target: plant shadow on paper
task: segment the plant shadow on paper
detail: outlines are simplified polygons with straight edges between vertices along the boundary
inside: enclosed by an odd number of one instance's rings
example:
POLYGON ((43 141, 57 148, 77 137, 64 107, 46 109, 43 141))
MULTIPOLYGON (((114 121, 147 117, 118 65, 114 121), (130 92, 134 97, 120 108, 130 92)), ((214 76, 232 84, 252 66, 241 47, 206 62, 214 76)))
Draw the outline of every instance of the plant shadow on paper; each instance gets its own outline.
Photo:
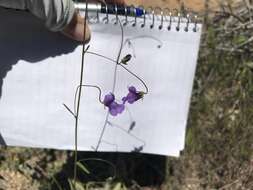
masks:
MULTIPOLYGON (((84 152, 79 152, 78 156, 78 160, 85 166, 90 173, 88 174, 83 171, 79 167, 78 172, 78 178, 83 184, 92 182, 96 183, 99 182, 103 182, 111 178, 122 181, 126 184, 130 186, 135 183, 141 186, 159 186, 164 183, 166 174, 166 157, 162 156, 152 155, 136 153, 106 153, 84 152)), ((68 179, 73 177, 74 156, 69 156, 66 163, 63 167, 61 171, 55 175, 56 180, 64 187, 68 187, 68 179)), ((52 189, 57 189, 54 183, 52 189)))
MULTIPOLYGON (((74 51, 78 44, 58 33, 49 32, 40 21, 34 18, 28 13, 21 11, 16 11, 5 9, 0 9, 1 20, 0 41, 0 100, 1 102, 3 84, 4 80, 7 75, 17 63, 21 60, 34 64, 47 58, 59 56, 63 54, 67 54, 74 51)), ((1 134, 0 145, 5 145, 4 139, 1 134)))

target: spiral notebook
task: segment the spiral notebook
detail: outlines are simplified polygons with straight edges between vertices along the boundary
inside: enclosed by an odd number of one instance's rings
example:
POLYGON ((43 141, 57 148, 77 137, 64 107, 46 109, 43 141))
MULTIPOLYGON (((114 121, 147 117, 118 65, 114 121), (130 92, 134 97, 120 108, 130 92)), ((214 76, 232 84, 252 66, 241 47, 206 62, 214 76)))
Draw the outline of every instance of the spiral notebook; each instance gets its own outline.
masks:
MULTIPOLYGON (((91 85, 82 88, 82 92, 78 133, 78 151, 127 152, 135 152, 164 155, 178 156, 184 148, 186 127, 197 60, 202 26, 189 18, 181 18, 169 15, 145 15, 140 18, 120 16, 101 14, 97 15, 91 15, 89 24, 92 32, 92 36, 85 57, 84 80, 83 85, 91 85), (105 97, 114 93, 114 103, 125 106, 123 111, 120 107, 116 108, 111 104, 104 105, 99 102, 99 89, 93 86, 100 87, 102 103, 105 97), (121 65, 116 63, 120 48, 121 52, 119 58, 121 65), (138 96, 146 93, 148 88, 148 93, 142 97, 138 96)), ((25 12, 0 9, 1 28, 0 33, 0 50, 1 54, 0 73, 0 141, 1 145, 46 148, 74 150, 74 118, 70 110, 75 113, 75 93, 79 83, 82 46, 58 34, 47 31, 40 21, 25 12)))

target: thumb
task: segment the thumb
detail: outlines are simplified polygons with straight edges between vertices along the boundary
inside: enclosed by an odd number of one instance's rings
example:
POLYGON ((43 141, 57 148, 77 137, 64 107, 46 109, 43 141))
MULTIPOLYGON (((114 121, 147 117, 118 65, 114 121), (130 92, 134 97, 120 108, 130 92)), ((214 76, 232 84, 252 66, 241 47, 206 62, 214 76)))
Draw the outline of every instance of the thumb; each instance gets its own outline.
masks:
POLYGON ((76 12, 73 17, 72 20, 69 25, 67 25, 62 32, 64 35, 74 40, 81 42, 84 40, 84 34, 85 36, 85 42, 88 42, 90 40, 91 34, 90 30, 87 22, 86 24, 85 35, 84 32, 84 23, 85 19, 84 18, 80 16, 80 14, 76 12))

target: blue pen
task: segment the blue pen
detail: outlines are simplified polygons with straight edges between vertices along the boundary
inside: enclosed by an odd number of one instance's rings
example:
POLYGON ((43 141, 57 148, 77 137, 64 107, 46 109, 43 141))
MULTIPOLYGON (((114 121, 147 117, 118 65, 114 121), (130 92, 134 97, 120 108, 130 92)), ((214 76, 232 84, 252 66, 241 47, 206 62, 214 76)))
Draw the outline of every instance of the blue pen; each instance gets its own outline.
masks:
MULTIPOLYGON (((121 15, 134 16, 141 17, 144 13, 144 9, 131 6, 117 5, 111 4, 93 3, 88 3, 88 11, 91 12, 97 12, 107 14, 116 14, 121 15)), ((86 3, 75 3, 75 8, 79 10, 85 11, 86 9, 86 3)))

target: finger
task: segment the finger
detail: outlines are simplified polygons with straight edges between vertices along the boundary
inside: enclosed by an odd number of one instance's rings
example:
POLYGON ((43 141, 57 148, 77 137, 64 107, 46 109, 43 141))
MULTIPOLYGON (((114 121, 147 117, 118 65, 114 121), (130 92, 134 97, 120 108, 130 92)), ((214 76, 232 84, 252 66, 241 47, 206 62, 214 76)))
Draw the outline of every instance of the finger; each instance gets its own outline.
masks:
POLYGON ((72 39, 77 41, 82 42, 84 39, 87 43, 90 39, 90 35, 91 36, 90 30, 88 26, 88 23, 86 23, 86 27, 85 34, 84 33, 84 21, 83 17, 82 17, 77 13, 75 13, 71 22, 62 32, 63 34, 72 39))

